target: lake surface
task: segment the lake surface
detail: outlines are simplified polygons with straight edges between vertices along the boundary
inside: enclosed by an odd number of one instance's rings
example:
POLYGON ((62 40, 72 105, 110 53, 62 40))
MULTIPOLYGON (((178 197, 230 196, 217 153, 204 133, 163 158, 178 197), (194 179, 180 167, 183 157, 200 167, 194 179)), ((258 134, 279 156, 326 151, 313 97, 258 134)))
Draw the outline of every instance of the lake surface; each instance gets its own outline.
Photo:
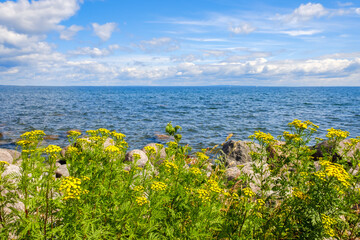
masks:
POLYGON ((287 130, 287 124, 296 118, 303 120, 309 120, 320 126, 318 137, 325 137, 327 129, 333 127, 349 131, 351 137, 360 136, 360 88, 356 87, 249 87, 227 86, 205 87, 30 87, 0 86, 0 131, 4 136, 0 141, 0 148, 16 148, 14 141, 24 132, 36 129, 44 130, 46 134, 60 136, 57 140, 46 140, 50 144, 56 144, 62 146, 67 146, 66 132, 70 129, 79 129, 83 131, 92 129, 105 128, 118 131, 126 134, 130 149, 141 148, 148 143, 153 142, 165 143, 156 138, 154 134, 165 134, 165 126, 169 122, 182 127, 183 143, 189 143, 195 150, 215 145, 224 141, 228 134, 234 133, 233 140, 246 140, 256 130, 268 132, 276 136, 287 130))

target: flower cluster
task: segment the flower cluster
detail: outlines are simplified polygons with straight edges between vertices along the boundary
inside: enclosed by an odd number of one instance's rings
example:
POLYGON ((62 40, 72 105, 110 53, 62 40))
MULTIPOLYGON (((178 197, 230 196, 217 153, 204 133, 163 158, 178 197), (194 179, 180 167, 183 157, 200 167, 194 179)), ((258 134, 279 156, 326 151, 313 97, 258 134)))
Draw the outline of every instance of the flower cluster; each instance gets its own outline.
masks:
POLYGON ((326 137, 330 139, 344 139, 348 137, 349 136, 349 132, 347 131, 343 131, 339 129, 338 129, 330 128, 332 129, 327 129, 328 133, 327 133, 326 137))
POLYGON ((28 147, 32 144, 34 143, 28 140, 19 140, 16 144, 24 148, 27 147, 28 147))
POLYGON ((149 203, 149 201, 146 197, 142 196, 141 197, 137 197, 136 199, 136 203, 140 206, 142 206, 148 203, 149 203))
POLYGON ((297 142, 301 141, 301 139, 298 134, 292 134, 286 131, 283 132, 283 138, 284 136, 285 140, 289 141, 293 140, 293 141, 297 142))
POLYGON ((43 150, 47 153, 47 154, 53 156, 62 151, 61 147, 60 147, 56 145, 50 145, 48 146, 43 150))
POLYGON ((205 189, 199 189, 195 192, 197 193, 197 197, 204 203, 209 202, 210 200, 210 195, 209 191, 208 191, 205 189))
POLYGON ((111 145, 105 148, 105 152, 109 153, 110 154, 118 154, 120 153, 120 149, 118 147, 111 145))
POLYGON ((242 189, 243 194, 247 197, 252 197, 256 195, 251 189, 247 187, 247 188, 242 189))
POLYGON ((165 183, 161 182, 157 182, 159 181, 155 182, 151 185, 151 189, 155 191, 164 191, 167 187, 167 185, 165 183))
POLYGON ((171 162, 170 162, 167 160, 166 160, 162 163, 165 165, 166 169, 167 172, 176 171, 179 169, 178 167, 175 163, 171 162))
POLYGON ((135 152, 132 156, 134 160, 135 161, 139 160, 141 158, 140 154, 136 153, 135 152))
POLYGON ((117 140, 122 140, 127 136, 121 133, 117 133, 116 131, 112 131, 111 134, 111 136, 115 138, 117 140))
POLYGON ((309 128, 307 127, 312 127, 311 130, 314 131, 315 131, 320 127, 314 124, 308 120, 307 121, 303 121, 296 119, 295 119, 290 123, 287 125, 295 127, 295 129, 303 130, 309 128))
POLYGON ((197 152, 196 155, 199 161, 201 162, 206 160, 209 159, 209 156, 206 155, 202 152, 197 152))
POLYGON ((190 172, 195 175, 201 175, 201 170, 199 168, 193 167, 194 168, 190 168, 190 172))
POLYGON ((5 161, 0 161, 0 164, 4 164, 9 165, 9 163, 5 161))
POLYGON ((297 188, 296 187, 294 188, 293 189, 292 195, 295 197, 305 201, 310 199, 310 197, 305 194, 297 188))
POLYGON ((69 176, 70 177, 66 177, 62 180, 61 185, 59 190, 64 194, 63 199, 63 200, 74 199, 80 199, 80 195, 83 193, 87 193, 88 191, 86 190, 82 191, 80 186, 81 184, 81 179, 69 176))
POLYGON ((78 148, 71 146, 69 146, 66 151, 66 154, 72 155, 75 154, 75 155, 79 153, 79 152, 78 148))
POLYGON ((108 129, 102 128, 98 128, 100 129, 96 130, 97 134, 100 134, 102 136, 107 136, 111 133, 110 132, 108 129))
POLYGON ((136 192, 143 192, 144 191, 144 187, 142 186, 136 186, 132 189, 136 192))
POLYGON ((351 179, 350 176, 343 167, 342 165, 322 160, 324 161, 320 161, 320 164, 325 167, 325 174, 329 177, 333 177, 335 178, 342 183, 343 186, 348 187, 350 186, 349 180, 351 179))
POLYGON ((27 140, 34 141, 40 139, 44 136, 45 136, 45 133, 41 130, 33 130, 35 131, 26 132, 20 136, 22 139, 27 140))
POLYGON ((151 146, 147 146, 144 148, 146 152, 148 155, 152 155, 156 153, 156 151, 155 147, 151 146))
POLYGON ((74 137, 75 138, 81 135, 81 132, 72 130, 68 132, 68 137, 74 137))
POLYGON ((167 143, 168 147, 168 148, 173 149, 177 148, 178 144, 176 142, 172 141, 171 141, 167 143))
POLYGON ((254 139, 254 138, 258 140, 261 144, 262 143, 268 144, 274 141, 274 137, 269 133, 265 133, 260 131, 255 131, 253 135, 249 136, 249 138, 254 139))
POLYGON ((332 237, 336 236, 335 235, 335 232, 333 228, 332 229, 332 225, 336 224, 336 220, 324 214, 322 214, 322 218, 321 216, 323 226, 325 230, 326 234, 327 234, 332 237))
POLYGON ((208 183, 210 191, 218 193, 220 193, 224 191, 219 187, 218 182, 212 179, 211 179, 207 181, 209 182, 208 183))

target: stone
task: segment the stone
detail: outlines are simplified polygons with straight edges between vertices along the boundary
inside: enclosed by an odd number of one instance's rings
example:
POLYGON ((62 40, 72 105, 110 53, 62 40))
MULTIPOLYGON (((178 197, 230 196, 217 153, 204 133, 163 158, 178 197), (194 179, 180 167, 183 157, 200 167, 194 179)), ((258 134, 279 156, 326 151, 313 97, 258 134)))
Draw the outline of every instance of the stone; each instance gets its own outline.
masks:
POLYGON ((0 161, 4 161, 10 164, 14 163, 13 162, 13 158, 12 156, 7 149, 0 149, 0 161))
POLYGON ((0 132, 0 139, 3 139, 4 138, 4 134, 0 132))
POLYGON ((1 176, 3 179, 6 176, 10 175, 17 176, 21 176, 20 167, 12 164, 8 165, 5 165, 5 167, 4 171, 1 176))
POLYGON ((62 165, 57 163, 56 164, 58 167, 55 172, 56 176, 56 178, 66 177, 70 176, 69 172, 66 165, 62 165))
POLYGON ((142 167, 141 168, 145 166, 148 160, 148 158, 145 152, 139 149, 136 149, 129 152, 125 155, 125 161, 135 162, 134 161, 133 153, 134 154, 138 154, 140 155, 140 159, 136 161, 138 162, 137 163, 138 167, 142 167))
POLYGON ((160 160, 156 163, 159 164, 160 164, 165 160, 166 156, 165 148, 164 145, 161 149, 158 147, 156 143, 149 143, 151 144, 147 144, 142 150, 143 151, 146 153, 146 152, 145 148, 151 146, 149 147, 154 147, 156 151, 156 155, 154 156, 159 157, 160 160), (160 150, 160 153, 159 151, 160 150))
POLYGON ((175 137, 164 134, 160 134, 156 133, 154 134, 156 138, 157 139, 162 141, 167 140, 173 140, 174 138, 175 137))
POLYGON ((44 138, 46 140, 58 140, 59 139, 59 135, 45 135, 44 138))
POLYGON ((261 147, 257 144, 253 143, 251 143, 252 147, 248 146, 249 142, 243 141, 238 141, 230 140, 223 145, 222 150, 225 155, 225 165, 229 167, 234 167, 237 165, 241 165, 247 162, 251 162, 252 160, 250 153, 252 151, 257 151, 257 149, 261 147))

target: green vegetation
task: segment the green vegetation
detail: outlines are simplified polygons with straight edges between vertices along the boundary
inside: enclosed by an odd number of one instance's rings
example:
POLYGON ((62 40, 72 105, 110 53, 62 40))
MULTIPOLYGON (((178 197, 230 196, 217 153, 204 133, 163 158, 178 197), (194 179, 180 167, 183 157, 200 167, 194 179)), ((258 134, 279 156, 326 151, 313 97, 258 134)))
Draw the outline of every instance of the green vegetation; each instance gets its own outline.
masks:
MULTIPOLYGON (((18 143, 22 148, 20 168, 20 174, 11 174, 0 178, 0 239, 213 239, 360 239, 360 230, 359 151, 353 151, 360 138, 346 140, 342 158, 333 158, 341 141, 348 137, 348 132, 329 128, 327 138, 332 150, 315 162, 312 156, 316 153, 308 145, 318 127, 309 121, 294 120, 289 126, 289 130, 277 139, 269 134, 258 131, 254 133, 251 153, 253 174, 242 173, 235 181, 227 181, 225 161, 219 145, 196 153, 196 158, 189 158, 191 147, 181 144, 180 127, 167 124, 166 131, 176 139, 165 146, 159 145, 145 148, 149 159, 144 168, 139 168, 136 162, 141 155, 133 154, 134 162, 124 162, 127 146, 125 135, 105 129, 87 131, 87 138, 80 138, 80 133, 73 131, 68 136, 71 145, 64 156, 60 155, 61 148, 57 146, 38 147, 45 134, 40 130, 24 133, 18 143), (70 177, 55 178, 56 162, 59 158, 66 161, 70 177), (160 159, 160 148, 165 148, 166 158, 160 159), (113 144, 105 148, 103 144, 110 137, 113 144), (23 203, 23 208, 10 207, 19 202, 23 203), (210 171, 208 163, 215 163, 210 171)), ((0 162, 0 176, 6 168, 7 162, 0 162)), ((242 172, 243 166, 238 167, 242 172)))

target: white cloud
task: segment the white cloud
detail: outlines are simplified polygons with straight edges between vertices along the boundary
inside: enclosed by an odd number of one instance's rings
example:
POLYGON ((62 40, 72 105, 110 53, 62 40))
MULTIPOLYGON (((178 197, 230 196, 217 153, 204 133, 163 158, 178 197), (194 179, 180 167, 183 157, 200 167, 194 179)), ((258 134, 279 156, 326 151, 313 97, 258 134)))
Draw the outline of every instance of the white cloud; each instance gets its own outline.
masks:
POLYGON ((178 50, 180 47, 177 41, 176 41, 171 38, 165 37, 161 37, 163 38, 154 38, 150 40, 146 41, 145 40, 136 45, 142 50, 146 52, 168 52, 178 50))
POLYGON ((280 32, 291 36, 307 36, 312 35, 323 32, 320 30, 290 30, 288 31, 282 31, 280 32))
POLYGON ((318 18, 326 15, 330 12, 324 8, 320 3, 308 3, 306 4, 302 4, 290 14, 286 15, 278 15, 277 18, 285 22, 285 23, 294 24, 300 24, 304 22, 308 21, 314 18, 318 18))
POLYGON ((74 55, 88 55, 92 57, 102 57, 107 56, 111 54, 116 50, 120 48, 120 46, 116 44, 112 45, 110 45, 106 48, 101 49, 97 48, 85 47, 77 49, 78 50, 69 51, 69 54, 74 55))
POLYGON ((352 6, 354 4, 351 2, 338 2, 337 4, 339 5, 337 6, 344 7, 352 6))
POLYGON ((360 8, 356 8, 355 11, 356 13, 360 15, 360 8))
POLYGON ((256 28, 247 23, 244 23, 236 26, 232 26, 228 29, 232 32, 236 34, 248 34, 256 30, 256 28))
POLYGON ((20 0, 16 2, 8 1, 0 3, 0 25, 4 25, 18 32, 27 33, 43 33, 52 30, 59 30, 63 27, 57 25, 62 21, 74 15, 79 8, 79 0, 48 0, 36 1, 20 0))
POLYGON ((111 22, 101 25, 97 24, 99 23, 92 23, 92 25, 95 35, 98 36, 101 40, 106 41, 110 38, 114 30, 116 29, 117 25, 117 24, 113 22, 111 22))
POLYGON ((60 38, 64 40, 69 40, 73 39, 73 38, 76 34, 78 32, 84 29, 83 27, 76 25, 72 25, 66 29, 62 30, 60 33, 60 38))

